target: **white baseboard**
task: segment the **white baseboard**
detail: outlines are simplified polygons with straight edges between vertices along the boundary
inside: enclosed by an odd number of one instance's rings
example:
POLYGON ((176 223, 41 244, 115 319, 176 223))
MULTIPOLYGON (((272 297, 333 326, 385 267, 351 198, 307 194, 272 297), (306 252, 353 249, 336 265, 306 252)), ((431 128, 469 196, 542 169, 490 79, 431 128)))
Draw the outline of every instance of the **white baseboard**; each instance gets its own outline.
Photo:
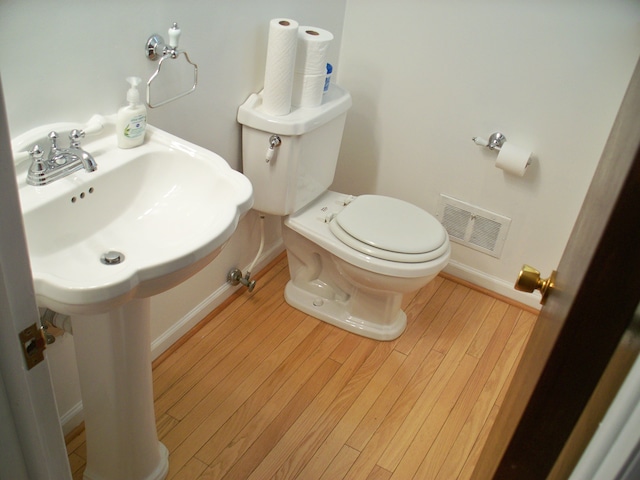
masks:
POLYGON ((450 260, 449 264, 445 267, 444 272, 478 286, 484 288, 515 301, 540 311, 540 294, 536 292, 532 294, 517 291, 513 287, 513 283, 509 283, 503 280, 467 266, 458 262, 450 260))
POLYGON ((60 417, 60 423, 62 427, 63 433, 65 436, 78 426, 84 421, 83 410, 83 405, 81 401, 76 404, 69 410, 60 417))

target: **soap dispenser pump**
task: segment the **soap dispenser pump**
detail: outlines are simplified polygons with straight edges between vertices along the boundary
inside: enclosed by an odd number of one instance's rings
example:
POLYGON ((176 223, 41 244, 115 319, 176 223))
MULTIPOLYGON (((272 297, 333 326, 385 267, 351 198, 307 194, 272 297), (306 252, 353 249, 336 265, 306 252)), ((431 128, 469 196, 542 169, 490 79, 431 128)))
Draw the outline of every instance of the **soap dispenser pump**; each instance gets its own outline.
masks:
POLYGON ((140 102, 140 95, 137 88, 141 81, 140 77, 129 77, 125 80, 131 84, 126 96, 127 104, 118 110, 116 125, 118 147, 123 148, 131 148, 139 146, 144 142, 146 125, 146 107, 140 102))

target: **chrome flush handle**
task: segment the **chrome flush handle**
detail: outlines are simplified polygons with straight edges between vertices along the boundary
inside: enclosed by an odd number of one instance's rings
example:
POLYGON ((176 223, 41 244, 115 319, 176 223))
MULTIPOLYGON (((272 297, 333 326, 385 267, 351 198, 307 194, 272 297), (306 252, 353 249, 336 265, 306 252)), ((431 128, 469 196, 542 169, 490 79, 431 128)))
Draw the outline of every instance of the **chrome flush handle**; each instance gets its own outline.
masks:
POLYGON ((275 153, 275 149, 279 147, 280 146, 282 142, 280 137, 279 136, 274 134, 270 136, 269 141, 269 146, 266 153, 266 157, 265 159, 266 163, 269 163, 273 158, 275 153))

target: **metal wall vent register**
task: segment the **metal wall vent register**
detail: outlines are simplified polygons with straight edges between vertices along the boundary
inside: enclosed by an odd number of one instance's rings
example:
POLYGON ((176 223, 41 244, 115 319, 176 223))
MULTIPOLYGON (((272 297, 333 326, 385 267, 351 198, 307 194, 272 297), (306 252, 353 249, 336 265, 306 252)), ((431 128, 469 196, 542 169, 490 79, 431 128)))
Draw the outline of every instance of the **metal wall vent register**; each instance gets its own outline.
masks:
POLYGON ((450 240, 498 258, 500 257, 511 221, 511 219, 441 194, 440 204, 436 215, 449 234, 450 240))

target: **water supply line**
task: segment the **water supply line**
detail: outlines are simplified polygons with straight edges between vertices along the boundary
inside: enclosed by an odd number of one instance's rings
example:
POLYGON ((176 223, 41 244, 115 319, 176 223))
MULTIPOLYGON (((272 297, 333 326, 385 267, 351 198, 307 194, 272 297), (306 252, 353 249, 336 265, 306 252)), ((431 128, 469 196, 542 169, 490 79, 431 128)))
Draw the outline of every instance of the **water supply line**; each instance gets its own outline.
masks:
POLYGON ((262 254, 265 240, 264 223, 265 216, 262 214, 259 215, 260 229, 260 243, 258 251, 254 259, 248 268, 246 273, 243 277, 242 271, 237 268, 233 268, 228 272, 227 281, 233 286, 241 284, 248 288, 248 292, 252 292, 256 285, 256 281, 251 279, 251 273, 262 254))
POLYGON ((253 261, 247 270, 246 277, 249 278, 254 268, 262 253, 264 246, 265 239, 264 226, 264 222, 265 216, 261 213, 259 217, 260 227, 260 233, 261 237, 259 248, 257 253, 253 261))

